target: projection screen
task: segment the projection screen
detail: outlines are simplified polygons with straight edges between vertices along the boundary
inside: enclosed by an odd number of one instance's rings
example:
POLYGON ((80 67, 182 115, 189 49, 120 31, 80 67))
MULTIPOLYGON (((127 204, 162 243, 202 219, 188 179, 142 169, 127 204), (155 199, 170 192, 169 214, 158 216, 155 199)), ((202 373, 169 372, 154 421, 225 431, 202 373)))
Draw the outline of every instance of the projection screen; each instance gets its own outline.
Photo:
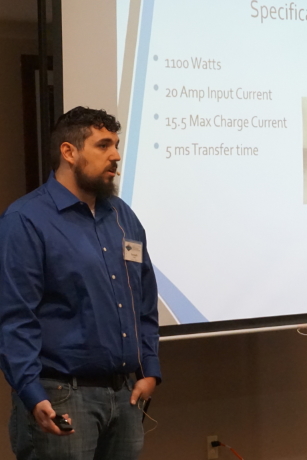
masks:
MULTIPOLYGON (((121 143, 121 175, 118 194, 133 208, 146 230, 148 246, 158 282, 161 334, 166 335, 306 323, 307 275, 307 59, 303 47, 307 40, 307 8, 303 0, 292 2, 256 0, 132 0, 102 1, 62 0, 64 110, 81 104, 99 108, 111 108, 122 124, 121 143), (72 59, 75 36, 97 37, 96 42, 83 47, 87 64, 82 87, 65 58, 72 59), (76 28, 76 13, 81 14, 82 5, 98 27, 76 28), (104 32, 97 24, 108 17, 108 60, 98 58, 106 51, 104 32), (86 71, 90 81, 97 72, 97 89, 86 81, 86 71), (100 83, 107 78, 112 82, 108 86, 100 83), (104 104, 112 92, 112 103, 104 104), (95 56, 88 65, 92 50, 95 56)), ((82 60, 79 47, 78 60, 82 60)))

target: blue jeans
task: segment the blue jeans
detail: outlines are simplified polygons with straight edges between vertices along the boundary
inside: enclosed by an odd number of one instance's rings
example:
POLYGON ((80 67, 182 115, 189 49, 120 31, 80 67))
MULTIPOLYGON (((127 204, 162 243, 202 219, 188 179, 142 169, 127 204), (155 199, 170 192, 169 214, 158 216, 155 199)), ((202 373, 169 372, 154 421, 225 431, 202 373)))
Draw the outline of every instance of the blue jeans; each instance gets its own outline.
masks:
POLYGON ((54 410, 60 415, 68 413, 71 418, 75 433, 71 435, 62 437, 46 433, 41 430, 31 413, 27 411, 16 393, 12 393, 13 405, 9 429, 12 448, 18 460, 137 460, 143 445, 142 411, 139 407, 130 405, 130 399, 132 384, 127 381, 119 391, 115 391, 111 388, 78 386, 52 379, 40 379, 46 390, 54 410))

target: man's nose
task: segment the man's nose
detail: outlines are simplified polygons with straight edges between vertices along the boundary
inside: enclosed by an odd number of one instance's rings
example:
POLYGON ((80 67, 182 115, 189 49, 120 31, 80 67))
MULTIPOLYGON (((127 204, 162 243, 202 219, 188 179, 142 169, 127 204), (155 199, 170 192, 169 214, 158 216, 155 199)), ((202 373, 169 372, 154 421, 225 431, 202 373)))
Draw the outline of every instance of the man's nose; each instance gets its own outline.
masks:
POLYGON ((114 161, 120 161, 121 159, 121 157, 119 153, 118 148, 114 147, 114 149, 112 153, 112 158, 110 158, 114 161))

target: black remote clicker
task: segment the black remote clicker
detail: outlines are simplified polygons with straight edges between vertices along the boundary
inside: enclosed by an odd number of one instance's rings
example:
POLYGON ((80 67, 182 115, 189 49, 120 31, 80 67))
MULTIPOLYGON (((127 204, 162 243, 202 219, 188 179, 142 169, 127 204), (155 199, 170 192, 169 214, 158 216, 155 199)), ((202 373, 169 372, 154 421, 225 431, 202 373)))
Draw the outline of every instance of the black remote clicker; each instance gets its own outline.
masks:
POLYGON ((73 428, 66 419, 62 416, 57 414, 55 418, 52 419, 56 426, 58 426, 61 431, 72 431, 73 429, 73 428))

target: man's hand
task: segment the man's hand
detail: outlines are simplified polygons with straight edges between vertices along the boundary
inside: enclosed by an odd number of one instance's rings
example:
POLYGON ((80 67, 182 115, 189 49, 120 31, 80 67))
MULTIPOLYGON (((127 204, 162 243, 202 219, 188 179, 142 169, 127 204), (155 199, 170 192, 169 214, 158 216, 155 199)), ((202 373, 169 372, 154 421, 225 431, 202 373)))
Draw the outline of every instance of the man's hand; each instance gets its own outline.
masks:
MULTIPOLYGON (((33 414, 37 422, 43 431, 47 433, 51 433, 60 436, 65 436, 74 433, 74 430, 66 432, 67 431, 62 431, 53 423, 52 419, 56 416, 56 412, 53 409, 50 402, 47 400, 43 400, 35 406, 33 410, 33 414)), ((63 416, 71 425, 71 420, 68 414, 64 414, 63 416)))
POLYGON ((131 394, 130 403, 133 405, 135 405, 139 399, 148 400, 152 394, 156 386, 156 378, 154 377, 145 377, 145 378, 138 380, 135 384, 131 394))

